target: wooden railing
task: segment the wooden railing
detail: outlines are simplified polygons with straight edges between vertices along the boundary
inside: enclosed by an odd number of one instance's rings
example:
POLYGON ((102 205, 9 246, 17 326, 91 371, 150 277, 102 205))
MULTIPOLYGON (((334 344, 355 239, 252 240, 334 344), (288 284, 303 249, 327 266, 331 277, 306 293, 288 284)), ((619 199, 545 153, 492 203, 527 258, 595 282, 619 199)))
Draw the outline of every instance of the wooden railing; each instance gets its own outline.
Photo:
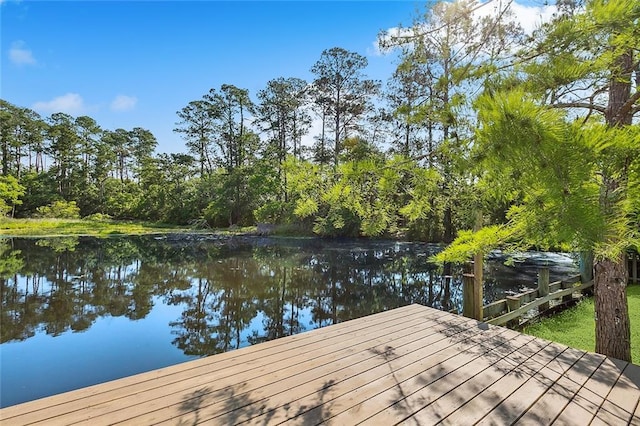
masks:
MULTIPOLYGON (((558 300, 563 304, 573 300, 574 294, 582 294, 584 290, 590 289, 594 285, 591 272, 593 267, 591 262, 587 268, 588 272, 583 272, 582 283, 580 273, 561 281, 549 283, 549 268, 542 268, 538 269, 538 288, 498 300, 482 307, 482 280, 472 273, 463 274, 463 315, 471 318, 475 318, 491 324, 498 325, 516 326, 520 324, 520 319, 528 314, 529 319, 538 316, 549 309, 551 301, 558 300)), ((639 283, 640 265, 640 255, 636 252, 628 252, 629 284, 639 283)), ((474 268, 475 273, 478 268, 474 268)))
POLYGON ((537 316, 548 310, 551 301, 558 300, 563 303, 570 302, 573 298, 575 293, 581 293, 585 290, 593 287, 593 280, 586 283, 580 283, 580 275, 573 276, 565 280, 549 283, 548 278, 548 269, 542 269, 539 275, 538 288, 505 298, 487 305, 483 309, 483 320, 489 324, 500 325, 517 326, 521 317, 525 316, 528 313, 533 316, 537 316), (544 278, 546 274, 546 283, 544 278))
POLYGON ((629 279, 629 283, 634 284, 639 283, 640 258, 640 254, 636 252, 628 252, 628 259, 629 279))

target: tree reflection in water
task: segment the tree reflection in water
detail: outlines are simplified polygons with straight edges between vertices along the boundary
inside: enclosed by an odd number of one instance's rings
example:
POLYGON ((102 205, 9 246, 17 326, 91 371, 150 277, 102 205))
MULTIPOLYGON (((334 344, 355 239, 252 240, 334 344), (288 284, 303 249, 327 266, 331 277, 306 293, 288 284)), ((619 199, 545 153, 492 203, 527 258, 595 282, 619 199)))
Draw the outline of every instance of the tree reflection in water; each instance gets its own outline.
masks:
MULTIPOLYGON (((439 248, 433 245, 382 241, 348 241, 336 242, 312 239, 271 239, 247 237, 179 236, 100 238, 3 239, 0 243, 0 293, 2 304, 2 343, 28 339, 39 332, 55 336, 67 332, 88 331, 97 318, 108 316, 144 320, 158 302, 181 307, 183 313, 168 324, 174 336, 172 343, 187 355, 209 355, 276 338, 413 303, 418 303, 448 310, 461 307, 461 286, 458 274, 443 274, 425 259, 439 248)), ((500 267, 490 263, 485 292, 488 301, 501 297, 513 283, 500 283, 500 267)))

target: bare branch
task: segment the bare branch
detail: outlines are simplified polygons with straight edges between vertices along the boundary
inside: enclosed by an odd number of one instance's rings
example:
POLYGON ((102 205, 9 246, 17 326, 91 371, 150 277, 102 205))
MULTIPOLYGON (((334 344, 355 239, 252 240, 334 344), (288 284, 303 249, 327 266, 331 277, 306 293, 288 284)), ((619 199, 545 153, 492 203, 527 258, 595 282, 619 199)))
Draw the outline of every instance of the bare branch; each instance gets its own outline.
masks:
POLYGON ((577 102, 568 102, 566 103, 558 103, 550 105, 550 107, 555 108, 581 108, 588 109, 593 111, 594 110, 603 114, 606 112, 606 108, 601 106, 589 103, 577 102))
POLYGON ((638 110, 638 106, 633 107, 636 102, 640 99, 640 90, 637 90, 620 108, 617 113, 616 116, 617 119, 620 120, 628 114, 630 113, 635 114, 638 110))

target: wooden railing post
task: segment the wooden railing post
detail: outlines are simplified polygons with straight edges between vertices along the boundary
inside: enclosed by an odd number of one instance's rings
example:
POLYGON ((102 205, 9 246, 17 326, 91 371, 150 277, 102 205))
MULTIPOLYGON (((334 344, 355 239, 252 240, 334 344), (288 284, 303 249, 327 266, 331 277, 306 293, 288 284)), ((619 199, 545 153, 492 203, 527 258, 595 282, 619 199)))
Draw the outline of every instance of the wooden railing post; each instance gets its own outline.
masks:
POLYGON ((474 274, 473 291, 474 307, 473 316, 476 320, 483 321, 483 253, 479 252, 474 255, 474 274))
POLYGON ((474 302, 474 275, 466 273, 463 276, 463 314, 465 317, 472 318, 474 317, 474 309, 475 311, 474 302))
MULTIPOLYGON (((573 294, 571 293, 562 297, 562 303, 564 303, 571 302, 573 299, 573 294)), ((566 289, 571 288, 569 287, 574 285, 572 284, 568 284, 567 280, 563 280, 561 285, 562 289, 566 289)))
MULTIPOLYGON (((481 321, 483 320, 483 255, 482 251, 479 251, 474 254, 473 271, 474 276, 473 295, 474 305, 473 312, 473 316, 476 320, 481 321)), ((483 219, 482 208, 477 208, 476 213, 474 231, 479 231, 483 225, 483 219)))
MULTIPOLYGON (((592 251, 587 251, 585 252, 580 252, 579 265, 580 274, 582 283, 588 283, 594 279, 594 256, 592 251)), ((592 289, 588 289, 590 290, 583 291, 583 294, 593 294, 592 289)))
MULTIPOLYGON (((520 308, 521 304, 521 298, 517 296, 508 296, 506 297, 507 307, 508 311, 511 312, 520 308)), ((507 322, 507 327, 513 327, 518 325, 520 321, 516 318, 507 322)))
MULTIPOLYGON (((550 284, 549 275, 549 267, 538 268, 538 297, 546 297, 549 293, 549 282, 550 284)), ((549 309, 549 303, 544 303, 537 308, 540 315, 545 311, 549 309)))

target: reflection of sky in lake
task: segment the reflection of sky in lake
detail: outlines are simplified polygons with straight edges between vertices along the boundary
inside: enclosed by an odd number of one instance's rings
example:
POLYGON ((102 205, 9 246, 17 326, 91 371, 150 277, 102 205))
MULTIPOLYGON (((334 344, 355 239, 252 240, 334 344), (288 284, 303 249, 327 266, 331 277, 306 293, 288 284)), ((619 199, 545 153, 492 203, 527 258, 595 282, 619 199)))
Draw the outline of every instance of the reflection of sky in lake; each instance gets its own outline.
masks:
POLYGON ((41 332, 24 341, 3 343, 0 347, 1 385, 0 393, 3 406, 83 387, 127 376, 149 370, 149 364, 155 369, 179 363, 197 357, 187 355, 171 344, 172 337, 168 323, 180 315, 182 307, 165 305, 157 296, 154 300, 154 308, 144 320, 132 321, 124 317, 99 316, 88 331, 80 332, 69 331, 54 337, 41 332))
MULTIPOLYGON (((201 356, 248 345, 412 303, 420 303, 447 309, 461 306, 460 277, 455 272, 449 287, 427 258, 440 248, 434 244, 393 242, 389 241, 249 238, 226 241, 208 237, 170 238, 129 237, 101 240, 85 238, 63 246, 51 239, 39 244, 33 240, 15 239, 5 252, 23 258, 23 267, 2 279, 3 342, 0 346, 0 405, 5 406, 183 362, 201 356)), ((494 253, 489 256, 485 268, 485 301, 491 301, 523 286, 535 283, 537 266, 550 264, 552 280, 575 272, 574 260, 564 255, 528 253, 515 257, 515 267, 505 267, 505 256, 494 253)))

